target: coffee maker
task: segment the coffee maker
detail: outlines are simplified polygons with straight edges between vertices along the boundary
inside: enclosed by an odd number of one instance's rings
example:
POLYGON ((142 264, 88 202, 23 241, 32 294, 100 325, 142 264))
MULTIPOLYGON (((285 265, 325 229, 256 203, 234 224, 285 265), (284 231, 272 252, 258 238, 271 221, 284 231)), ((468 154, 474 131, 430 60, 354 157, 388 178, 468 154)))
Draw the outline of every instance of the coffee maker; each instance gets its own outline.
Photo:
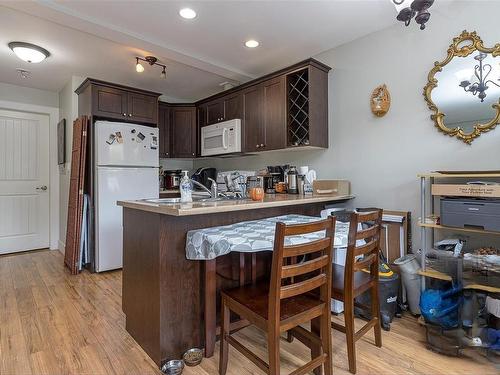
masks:
POLYGON ((198 168, 195 173, 191 176, 192 179, 202 184, 209 189, 211 188, 211 181, 208 179, 210 178, 216 181, 217 176, 217 172, 215 168, 207 167, 201 167, 203 168, 198 168))
POLYGON ((286 172, 289 168, 288 164, 283 166, 268 166, 267 168, 268 174, 264 178, 264 189, 266 194, 272 194, 276 193, 276 188, 275 190, 276 185, 280 182, 285 182, 286 172))

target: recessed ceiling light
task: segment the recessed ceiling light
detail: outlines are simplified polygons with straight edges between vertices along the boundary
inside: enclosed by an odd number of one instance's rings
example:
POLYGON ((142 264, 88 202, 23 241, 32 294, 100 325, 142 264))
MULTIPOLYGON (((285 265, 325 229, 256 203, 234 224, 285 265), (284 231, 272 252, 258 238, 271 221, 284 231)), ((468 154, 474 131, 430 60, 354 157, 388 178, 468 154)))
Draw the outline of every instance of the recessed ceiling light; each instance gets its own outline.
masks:
POLYGON ((259 42, 255 40, 251 39, 252 40, 248 40, 245 42, 245 46, 249 48, 254 48, 258 46, 259 46, 259 42))
POLYGON ((196 13, 193 9, 189 8, 182 8, 179 12, 180 16, 186 19, 192 19, 196 17, 196 13))
POLYGON ((11 50, 21 59, 29 63, 38 63, 42 61, 50 55, 48 51, 43 48, 33 44, 22 42, 12 42, 8 44, 8 45, 11 50))

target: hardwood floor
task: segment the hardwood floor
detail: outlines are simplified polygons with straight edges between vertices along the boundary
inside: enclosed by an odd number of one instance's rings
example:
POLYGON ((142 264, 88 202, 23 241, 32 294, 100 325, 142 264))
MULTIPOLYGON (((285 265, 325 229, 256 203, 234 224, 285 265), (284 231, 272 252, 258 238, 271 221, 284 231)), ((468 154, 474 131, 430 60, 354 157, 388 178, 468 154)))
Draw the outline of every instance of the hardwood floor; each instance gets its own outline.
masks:
MULTIPOLYGON (((21 374, 161 374, 154 364, 128 334, 125 329, 125 317, 121 310, 121 272, 117 271, 100 274, 83 273, 72 277, 63 266, 63 256, 57 251, 39 251, 0 257, 0 375, 21 374)), ((468 351, 463 358, 446 357, 427 350, 424 343, 424 332, 413 317, 408 316, 393 323, 390 332, 383 332, 383 346, 380 350, 374 346, 372 335, 366 335, 357 343, 358 361, 358 374, 497 374, 500 370, 476 352, 468 351)), ((282 374, 286 374, 308 360, 308 353, 300 343, 281 341, 282 374)), ((230 348, 228 374, 238 375, 261 374, 259 369, 233 349, 230 348)), ((347 374, 347 359, 344 334, 333 332, 334 374, 347 374)), ((234 336, 246 343, 250 349, 265 358, 265 340, 263 334, 252 328, 246 328, 234 336)), ((210 359, 204 359, 200 366, 185 369, 183 375, 198 375, 217 374, 218 358, 218 344, 215 356, 210 359)))

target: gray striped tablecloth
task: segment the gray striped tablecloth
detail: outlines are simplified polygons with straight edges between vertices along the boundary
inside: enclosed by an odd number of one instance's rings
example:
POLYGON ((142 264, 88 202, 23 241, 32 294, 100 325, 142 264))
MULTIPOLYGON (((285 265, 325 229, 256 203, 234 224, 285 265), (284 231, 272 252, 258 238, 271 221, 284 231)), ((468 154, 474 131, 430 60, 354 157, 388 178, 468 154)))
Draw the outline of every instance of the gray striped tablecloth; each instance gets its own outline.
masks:
MULTIPOLYGON (((283 222, 286 224, 297 224, 308 223, 320 220, 322 218, 309 216, 291 214, 258 220, 241 222, 229 225, 195 230, 191 230, 187 234, 186 247, 186 257, 190 260, 210 260, 222 255, 232 252, 250 252, 273 251, 275 228, 277 222, 283 222)), ((289 245, 309 242, 324 237, 325 233, 324 231, 317 232, 298 236, 290 236, 285 238, 285 244, 289 245)), ((335 241, 334 247, 347 247, 348 224, 337 221, 335 233, 335 241)))

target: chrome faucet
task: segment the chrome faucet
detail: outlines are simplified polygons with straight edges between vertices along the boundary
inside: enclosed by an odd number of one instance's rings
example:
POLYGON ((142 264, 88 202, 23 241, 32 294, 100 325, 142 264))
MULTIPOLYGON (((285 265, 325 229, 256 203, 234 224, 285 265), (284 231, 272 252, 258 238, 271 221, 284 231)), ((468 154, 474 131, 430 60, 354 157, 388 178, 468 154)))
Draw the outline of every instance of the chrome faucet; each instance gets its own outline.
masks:
POLYGON ((211 197, 213 197, 212 194, 211 190, 210 190, 204 185, 197 181, 193 179, 191 179, 191 182, 195 185, 199 187, 203 190, 210 194, 211 197))
POLYGON ((213 198, 217 198, 219 194, 218 193, 218 186, 216 181, 209 177, 207 178, 211 183, 211 189, 210 187, 211 197, 213 198))
POLYGON ((224 196, 226 195, 218 191, 218 189, 217 182, 211 178, 208 178, 209 181, 211 181, 211 187, 209 190, 206 186, 199 182, 191 178, 191 182, 195 185, 199 187, 203 190, 210 194, 210 197, 213 199, 217 198, 220 196, 224 196))

